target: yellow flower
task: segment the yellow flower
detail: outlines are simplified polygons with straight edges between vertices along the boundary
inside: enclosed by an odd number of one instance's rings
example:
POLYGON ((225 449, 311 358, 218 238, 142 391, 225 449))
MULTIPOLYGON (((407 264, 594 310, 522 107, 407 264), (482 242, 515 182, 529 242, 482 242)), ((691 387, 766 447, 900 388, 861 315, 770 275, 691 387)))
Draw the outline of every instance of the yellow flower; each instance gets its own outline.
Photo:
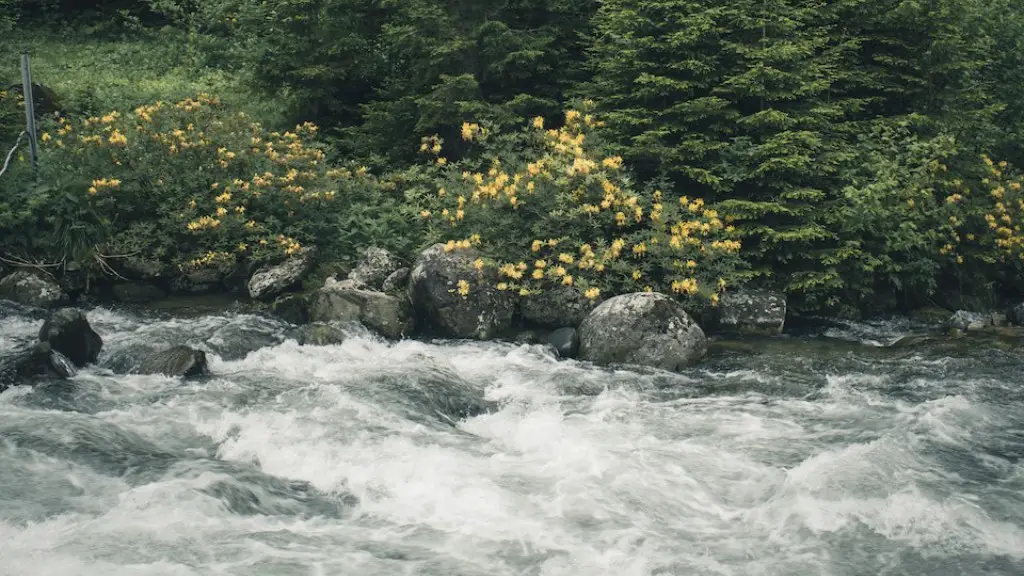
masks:
POLYGON ((544 243, 540 240, 534 240, 531 245, 531 251, 536 252, 540 250, 544 243))
POLYGON ((458 293, 464 297, 469 294, 470 289, 470 285, 466 280, 460 279, 458 282, 458 293))
POLYGON ((420 216, 425 219, 430 217, 432 213, 428 210, 424 210, 420 212, 420 216))
POLYGON ((45 142, 49 142, 51 138, 50 134, 47 132, 43 132, 41 136, 41 141, 45 143, 45 142))
POLYGON ((531 275, 533 279, 539 280, 543 278, 544 276, 544 272, 543 270, 538 268, 539 269, 534 269, 534 270, 531 275))
POLYGON ((216 211, 216 213, 219 217, 223 217, 225 214, 226 216, 227 210, 223 207, 218 207, 216 211))
POLYGON ((482 269, 484 265, 484 261, 481 258, 477 258, 474 262, 473 264, 474 268, 478 271, 482 269))
POLYGON ((600 294, 600 289, 596 287, 592 287, 587 289, 584 293, 584 297, 590 300, 596 299, 600 294))
POLYGON ((573 285, 573 276, 569 275, 567 275, 562 278, 562 284, 566 286, 570 286, 573 285))
POLYGON ((538 116, 533 118, 532 123, 533 127, 537 129, 544 129, 544 117, 538 116))

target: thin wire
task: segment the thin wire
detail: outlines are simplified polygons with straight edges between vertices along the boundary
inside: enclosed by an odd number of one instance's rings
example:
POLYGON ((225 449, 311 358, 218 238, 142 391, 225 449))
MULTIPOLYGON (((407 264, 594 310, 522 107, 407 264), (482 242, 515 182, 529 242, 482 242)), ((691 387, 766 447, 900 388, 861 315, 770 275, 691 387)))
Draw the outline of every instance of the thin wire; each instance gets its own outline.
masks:
POLYGON ((26 131, 22 131, 19 135, 13 147, 9 152, 7 156, 3 167, 0 171, 0 176, 2 176, 6 171, 9 165, 12 156, 15 151, 20 143, 21 138, 26 135, 26 131))

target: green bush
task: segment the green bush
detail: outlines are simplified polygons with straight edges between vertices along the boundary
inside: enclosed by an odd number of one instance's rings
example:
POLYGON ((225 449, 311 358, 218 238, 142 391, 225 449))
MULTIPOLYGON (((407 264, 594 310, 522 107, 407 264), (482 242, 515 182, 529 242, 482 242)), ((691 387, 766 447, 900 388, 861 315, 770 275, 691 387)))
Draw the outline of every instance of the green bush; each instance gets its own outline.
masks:
MULTIPOLYGON (((491 134, 486 126, 466 122, 462 127, 462 141, 471 145, 468 155, 460 162, 450 164, 442 154, 443 142, 436 137, 424 139, 420 150, 433 158, 431 168, 420 171, 421 179, 431 183, 411 194, 422 207, 420 216, 427 222, 429 240, 447 243, 447 250, 475 247, 484 255, 475 266, 497 268, 501 281, 497 287, 528 295, 556 285, 576 286, 589 298, 642 290, 672 293, 696 306, 717 301, 719 292, 740 278, 739 245, 728 219, 705 205, 703 200, 683 197, 671 202, 652 186, 638 186, 622 165, 621 157, 607 155, 594 129, 600 125, 586 109, 567 111, 561 129, 544 130, 544 118, 537 117, 523 131, 491 134)), ((473 289, 468 278, 458 288, 464 294, 473 289)))
POLYGON ((352 257, 358 248, 372 242, 405 250, 413 235, 402 229, 401 205, 377 178, 360 168, 329 167, 316 140, 317 127, 307 123, 285 132, 270 132, 240 112, 231 112, 215 98, 202 94, 173 103, 160 101, 128 111, 77 120, 64 119, 46 126, 41 137, 40 185, 23 188, 0 214, 3 226, 14 232, 4 239, 6 249, 35 257, 106 265, 112 256, 136 255, 177 265, 183 272, 242 263, 258 264, 293 254, 303 246, 315 243, 337 261, 352 257))

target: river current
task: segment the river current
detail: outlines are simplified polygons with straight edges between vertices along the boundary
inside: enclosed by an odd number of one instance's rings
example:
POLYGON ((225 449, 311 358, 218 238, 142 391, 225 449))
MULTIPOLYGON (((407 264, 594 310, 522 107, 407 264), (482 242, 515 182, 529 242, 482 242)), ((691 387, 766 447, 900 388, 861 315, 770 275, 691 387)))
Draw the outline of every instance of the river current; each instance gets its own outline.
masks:
MULTIPOLYGON (((554 358, 544 347, 508 343, 386 342, 361 333, 336 346, 301 346, 286 337, 290 326, 240 311, 177 314, 96 308, 87 313, 106 343, 98 366, 82 370, 74 379, 33 388, 18 385, 0 394, 0 574, 24 576, 211 575, 491 576, 804 575, 1024 575, 1024 347, 979 342, 962 346, 889 346, 897 337, 916 328, 901 321, 861 324, 772 339, 716 344, 706 362, 679 375, 648 371, 604 370, 554 358), (140 346, 187 343, 209 350, 212 375, 202 380, 116 375, 108 368, 140 346), (233 343, 263 339, 266 346, 248 353, 233 343)), ((17 314, 0 318, 0 356, 35 336, 42 321, 17 314)))

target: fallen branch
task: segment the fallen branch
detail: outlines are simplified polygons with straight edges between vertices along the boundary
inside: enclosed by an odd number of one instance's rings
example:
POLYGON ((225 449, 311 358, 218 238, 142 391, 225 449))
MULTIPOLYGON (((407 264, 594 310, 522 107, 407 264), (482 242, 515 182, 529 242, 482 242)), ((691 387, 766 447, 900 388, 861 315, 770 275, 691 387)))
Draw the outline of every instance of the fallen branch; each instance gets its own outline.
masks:
POLYGON ((4 174, 8 168, 11 158, 16 150, 21 141, 22 137, 26 135, 26 131, 22 131, 19 135, 14 145, 7 155, 2 169, 0 169, 0 177, 4 174))

